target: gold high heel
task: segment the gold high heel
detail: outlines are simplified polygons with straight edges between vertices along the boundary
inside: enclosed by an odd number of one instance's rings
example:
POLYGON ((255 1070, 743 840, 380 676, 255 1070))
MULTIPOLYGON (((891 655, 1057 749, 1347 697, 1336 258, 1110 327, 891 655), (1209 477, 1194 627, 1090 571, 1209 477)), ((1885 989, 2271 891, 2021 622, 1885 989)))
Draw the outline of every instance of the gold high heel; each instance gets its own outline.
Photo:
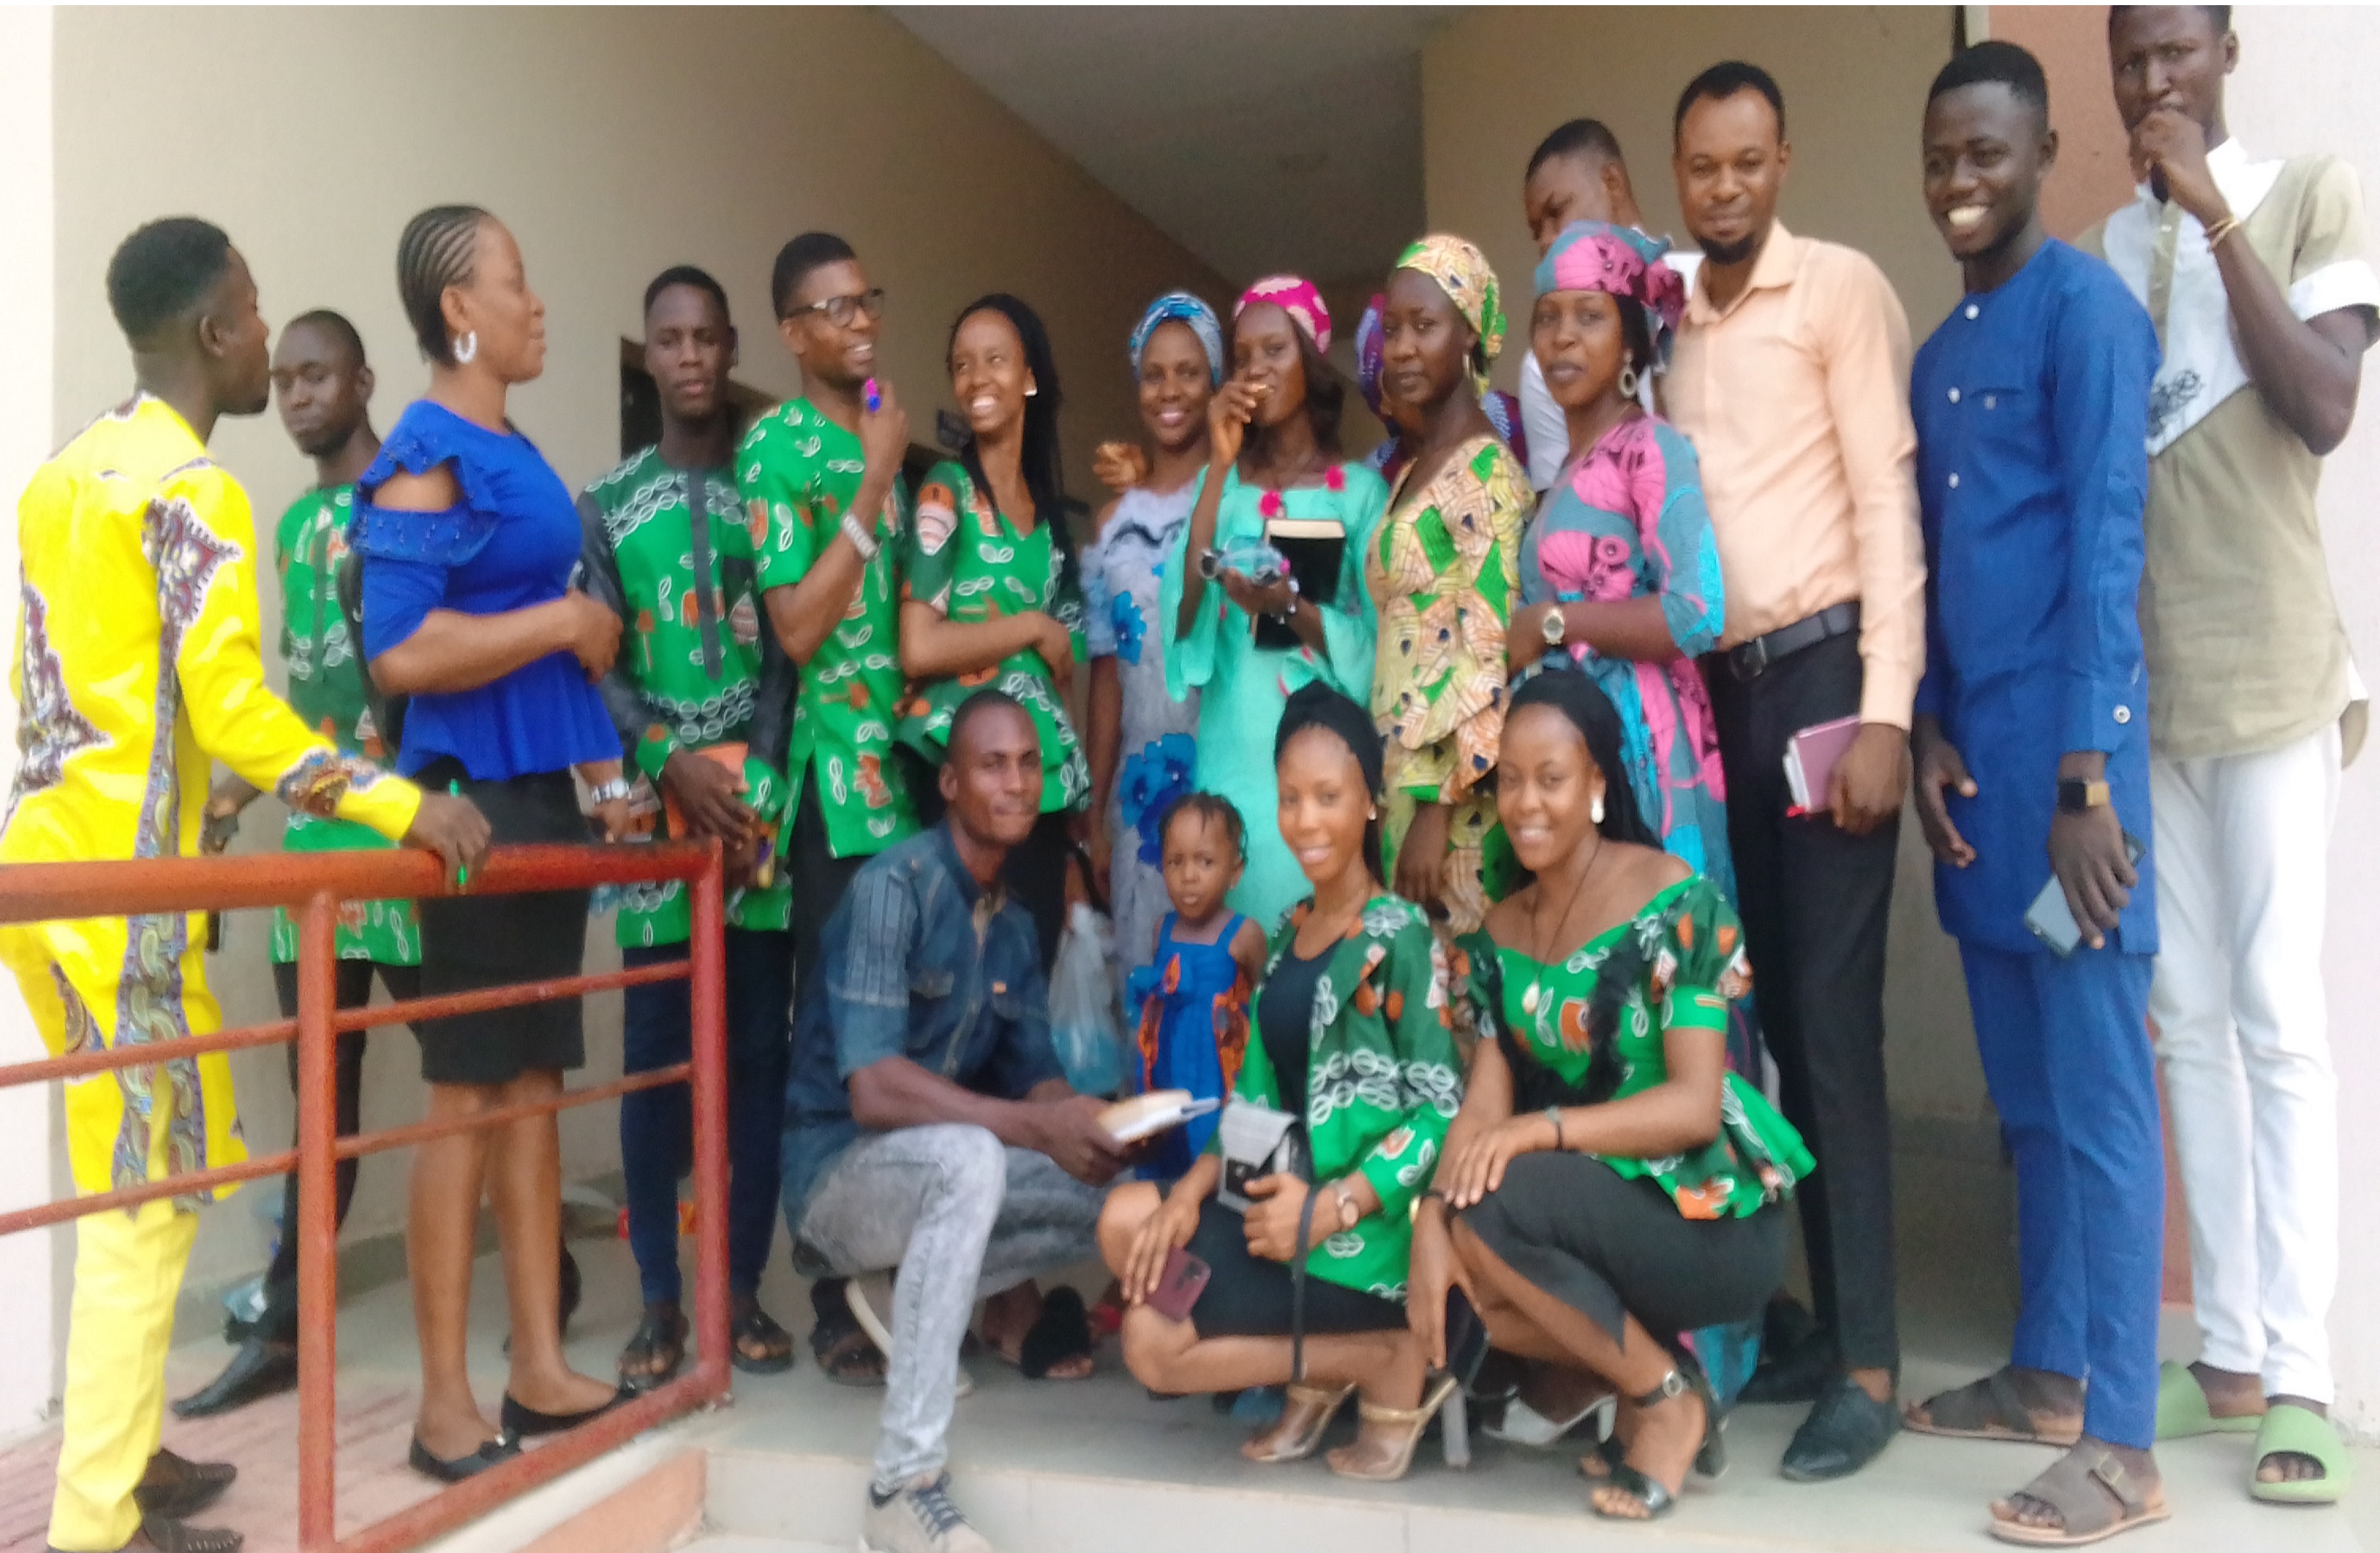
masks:
POLYGON ((1427 1389, 1419 1405, 1411 1409, 1382 1407, 1366 1401, 1359 1403, 1359 1415, 1366 1432, 1352 1445, 1332 1450, 1326 1458, 1330 1470, 1342 1477, 1373 1482, 1394 1482, 1405 1474, 1428 1422, 1454 1393, 1458 1383, 1452 1376, 1442 1376, 1427 1389), (1387 1443, 1369 1431, 1374 1425, 1402 1431, 1387 1443))
POLYGON ((1327 1427, 1356 1388, 1352 1384, 1332 1390, 1294 1383, 1287 1386, 1284 1412, 1275 1425, 1253 1437, 1242 1446, 1241 1453, 1248 1462, 1263 1464, 1278 1464, 1304 1460, 1314 1453, 1327 1427))

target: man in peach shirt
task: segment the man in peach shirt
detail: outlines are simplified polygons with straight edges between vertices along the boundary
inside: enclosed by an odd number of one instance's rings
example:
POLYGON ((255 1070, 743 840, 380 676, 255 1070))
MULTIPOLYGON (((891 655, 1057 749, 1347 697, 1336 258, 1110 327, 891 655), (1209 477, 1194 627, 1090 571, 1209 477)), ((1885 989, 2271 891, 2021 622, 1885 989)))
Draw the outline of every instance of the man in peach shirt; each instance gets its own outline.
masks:
POLYGON ((1783 1474, 1799 1482, 1841 1477, 1871 1462, 1899 1428, 1889 1131, 1883 1058, 1882 983, 1912 701, 1923 666, 1923 551, 1913 473, 1914 436, 1906 399, 1912 346, 1905 313, 1876 265, 1852 249, 1791 236, 1774 218, 1790 158, 1781 93, 1759 67, 1731 61, 1705 71, 1682 94, 1674 124, 1674 167, 1686 229, 1705 253, 1667 383, 1673 419, 1699 451, 1726 593, 1722 646, 1704 662, 1729 793, 1729 828, 1764 1033, 1780 1071, 1782 1106, 1820 1162, 1799 1198, 1817 1326, 1796 1341, 1773 1343, 1745 1399, 1815 1402, 1782 1461, 1783 1474), (1804 728, 1855 716, 1861 724, 1807 816, 1793 810, 1782 767, 1788 741, 1804 728))

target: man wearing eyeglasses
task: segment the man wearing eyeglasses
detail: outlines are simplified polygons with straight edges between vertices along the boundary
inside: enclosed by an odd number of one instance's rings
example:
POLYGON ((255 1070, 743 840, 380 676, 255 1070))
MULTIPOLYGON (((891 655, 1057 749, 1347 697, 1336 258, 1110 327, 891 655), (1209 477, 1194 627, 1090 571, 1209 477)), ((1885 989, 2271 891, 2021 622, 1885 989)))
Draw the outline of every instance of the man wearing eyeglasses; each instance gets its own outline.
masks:
MULTIPOLYGON (((755 548, 757 576, 777 640, 800 671, 796 710, 784 766, 792 792, 779 848, 792 884, 796 1003, 817 989, 820 929, 864 862, 920 828, 892 757, 893 709, 905 686, 898 660, 898 557, 911 513, 900 469, 908 443, 907 419, 891 386, 874 376, 883 290, 872 286, 846 241, 816 231, 789 241, 776 259, 771 289, 781 336, 802 368, 805 394, 765 415, 746 436, 736 457, 738 485, 755 548)), ((812 1292, 819 1320, 810 1342, 829 1377, 852 1385, 881 1384, 885 1362, 845 1306, 843 1280, 822 1280, 812 1292)))

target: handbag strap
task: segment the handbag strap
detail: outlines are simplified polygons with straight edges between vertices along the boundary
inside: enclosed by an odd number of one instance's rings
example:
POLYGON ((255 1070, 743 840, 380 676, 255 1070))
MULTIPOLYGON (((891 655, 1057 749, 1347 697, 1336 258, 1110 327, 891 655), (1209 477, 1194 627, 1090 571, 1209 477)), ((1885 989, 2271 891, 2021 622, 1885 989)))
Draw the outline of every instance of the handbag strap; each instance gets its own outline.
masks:
POLYGON ((1305 1300, 1307 1273, 1307 1254, 1318 1194, 1310 1185, 1301 1207, 1296 1241, 1296 1249, 1291 1263, 1292 1289, 1292 1329, 1293 1359, 1291 1378, 1292 1384, 1303 1384, 1305 1375, 1303 1353, 1305 1331, 1305 1300))

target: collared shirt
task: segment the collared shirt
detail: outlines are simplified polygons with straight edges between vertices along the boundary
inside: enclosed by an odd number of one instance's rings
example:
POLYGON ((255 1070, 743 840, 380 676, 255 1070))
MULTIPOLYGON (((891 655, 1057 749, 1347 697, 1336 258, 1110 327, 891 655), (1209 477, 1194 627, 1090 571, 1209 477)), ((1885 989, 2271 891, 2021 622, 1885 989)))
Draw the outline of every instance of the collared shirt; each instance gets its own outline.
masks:
MULTIPOLYGON (((1532 488, 1541 492, 1553 486, 1571 455, 1565 411, 1552 400, 1542 369, 1532 349, 1523 350, 1519 400, 1527 454, 1527 467, 1532 488)), ((1665 375, 1669 368, 1657 362, 1651 370, 1640 371, 1637 401, 1648 415, 1660 414, 1655 389, 1656 377, 1665 375)), ((1700 253, 1671 251, 1662 259, 1691 289, 1703 258, 1700 253)), ((1522 345, 1529 344, 1524 330, 1522 345)))
POLYGON ((1913 479, 1914 433, 1905 398, 1910 352, 1907 315, 1880 270, 1866 256, 1838 245, 1797 237, 1775 224, 1744 291, 1723 311, 1710 301, 1707 266, 1696 277, 1665 385, 1671 420, 1695 444, 1724 576, 1728 608, 1723 646, 1739 645, 1848 601, 1862 603, 1863 720, 1905 727, 1924 661, 1924 561, 1913 479))
POLYGON ((889 1058, 905 1058, 963 1087, 1002 1098, 1021 1099, 1038 1085, 1064 1075, 1050 1035, 1047 990, 1031 916, 1002 889, 986 892, 961 862, 947 820, 878 855, 861 867, 824 928, 821 940, 822 985, 800 995, 788 1108, 783 1199, 790 1223, 797 1226, 811 1190, 861 1131, 852 1115, 847 1083, 852 1074, 889 1058))
MULTIPOLYGON (((767 821, 780 819, 787 786, 781 776, 793 679, 792 666, 761 626, 751 538, 731 467, 686 471, 666 464, 657 446, 646 448, 590 483, 578 498, 586 590, 621 616, 625 633, 602 692, 624 746, 650 794, 674 753, 742 744, 743 802, 767 821)), ((690 903, 683 880, 625 887, 616 920, 619 943, 642 947, 683 942, 690 932, 690 903)), ((785 928, 792 893, 789 870, 778 868, 770 887, 736 890, 726 902, 728 925, 753 929, 785 928)))
MULTIPOLYGON (((1965 296, 1916 355, 1911 392, 1929 585, 1926 658, 1915 710, 1937 718, 1978 783, 1974 798, 1946 793, 1951 819, 1977 853, 1967 868, 1937 866, 1937 904, 1946 930, 1965 940, 2016 952, 2038 949, 2022 918, 2048 875, 2046 848, 2059 757, 2069 751, 2102 751, 2119 821, 2144 843, 2151 837, 2145 673, 2138 615, 2148 455, 2143 445, 2157 347, 2146 314, 2106 265, 2052 239, 2000 287, 1965 296)), ((2144 857, 2142 880, 2121 919, 2122 949, 2139 954, 2155 949, 2155 890, 2144 857)))
MULTIPOLYGON (((863 516, 880 544, 842 618, 799 671, 799 686, 785 768, 791 787, 781 849, 786 849, 804 783, 815 777, 830 851, 838 859, 874 855, 917 831, 918 822, 900 773, 892 769, 893 728, 905 683, 898 660, 899 564, 910 519, 905 487, 898 475, 880 513, 863 516)), ((865 475, 860 440, 803 398, 777 406, 754 424, 738 451, 737 483, 750 527, 759 585, 764 591, 800 583, 832 542, 865 475)))
MULTIPOLYGON (((2149 311, 2166 354, 2153 392, 2147 435, 2150 466, 2143 619, 2156 748, 2174 758, 2240 754, 2282 746, 2333 722, 2355 698, 2347 639, 2332 592, 2314 497, 2322 462, 2268 406, 2239 355, 2228 294, 2200 223, 2142 185, 2131 201, 2079 241, 2086 250, 2101 252, 2149 311)), ((2380 282, 2365 259, 2361 188, 2350 165, 2328 155, 2256 162, 2235 138, 2209 150, 2207 165, 2248 246, 2280 285, 2296 317, 2380 306, 2380 282)))

